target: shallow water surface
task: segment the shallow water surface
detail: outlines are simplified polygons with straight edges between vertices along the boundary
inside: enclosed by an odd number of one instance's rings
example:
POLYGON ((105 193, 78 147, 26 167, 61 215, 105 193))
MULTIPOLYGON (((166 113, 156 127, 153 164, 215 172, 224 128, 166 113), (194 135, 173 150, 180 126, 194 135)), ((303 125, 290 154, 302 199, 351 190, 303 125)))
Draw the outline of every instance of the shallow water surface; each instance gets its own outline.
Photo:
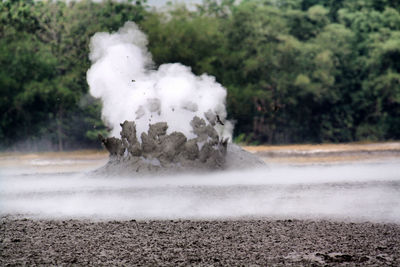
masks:
POLYGON ((328 218, 337 220, 356 221, 391 222, 400 223, 400 162, 395 160, 373 163, 350 163, 295 166, 283 165, 270 165, 266 168, 236 172, 217 172, 200 175, 183 174, 174 176, 162 177, 93 177, 87 172, 105 162, 101 157, 89 163, 87 158, 73 160, 52 158, 38 159, 19 168, 17 164, 9 164, 0 171, 0 215, 7 215, 37 218, 81 218, 104 219, 216 219, 239 218, 292 218, 305 219, 328 218), (71 168, 65 168, 69 163, 71 168))

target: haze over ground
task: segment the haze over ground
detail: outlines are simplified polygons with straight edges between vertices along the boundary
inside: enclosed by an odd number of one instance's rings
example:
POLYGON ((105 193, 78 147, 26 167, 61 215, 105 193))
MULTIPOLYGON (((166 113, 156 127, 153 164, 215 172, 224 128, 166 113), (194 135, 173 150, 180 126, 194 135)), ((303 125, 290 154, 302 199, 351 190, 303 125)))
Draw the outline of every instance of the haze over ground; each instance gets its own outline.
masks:
POLYGON ((87 218, 104 220, 123 219, 199 219, 258 218, 281 219, 285 218, 310 219, 332 219, 338 221, 400 222, 400 177, 398 173, 399 159, 395 157, 371 158, 352 158, 356 161, 335 161, 328 163, 322 156, 318 162, 315 158, 299 160, 284 158, 269 161, 267 168, 232 172, 218 172, 193 175, 187 174, 163 177, 93 177, 85 173, 104 164, 107 156, 87 153, 74 155, 72 152, 64 156, 28 155, 1 157, 0 186, 0 210, 3 215, 24 216, 32 218, 87 218))

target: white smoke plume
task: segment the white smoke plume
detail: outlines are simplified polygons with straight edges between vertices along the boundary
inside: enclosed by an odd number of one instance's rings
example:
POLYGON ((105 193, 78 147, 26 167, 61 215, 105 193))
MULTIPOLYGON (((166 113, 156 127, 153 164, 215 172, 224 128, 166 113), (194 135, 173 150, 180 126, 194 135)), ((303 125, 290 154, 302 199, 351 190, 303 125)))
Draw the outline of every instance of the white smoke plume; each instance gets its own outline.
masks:
POLYGON ((204 74, 198 77, 192 73, 190 67, 177 63, 161 65, 157 70, 153 69, 153 64, 151 56, 147 49, 148 40, 145 34, 139 30, 138 26, 132 22, 126 22, 124 26, 114 33, 96 33, 90 40, 90 58, 92 65, 87 74, 87 79, 90 89, 90 93, 97 98, 101 98, 103 104, 102 117, 106 124, 112 128, 111 136, 119 137, 120 123, 126 120, 136 121, 138 137, 140 141, 140 134, 147 131, 150 123, 164 121, 168 123, 168 133, 179 131, 183 133, 189 138, 194 137, 190 122, 195 115, 206 120, 205 113, 210 111, 219 116, 224 125, 215 126, 221 137, 231 137, 233 126, 229 121, 225 121, 227 115, 225 101, 227 93, 225 88, 215 81, 214 77, 204 74))

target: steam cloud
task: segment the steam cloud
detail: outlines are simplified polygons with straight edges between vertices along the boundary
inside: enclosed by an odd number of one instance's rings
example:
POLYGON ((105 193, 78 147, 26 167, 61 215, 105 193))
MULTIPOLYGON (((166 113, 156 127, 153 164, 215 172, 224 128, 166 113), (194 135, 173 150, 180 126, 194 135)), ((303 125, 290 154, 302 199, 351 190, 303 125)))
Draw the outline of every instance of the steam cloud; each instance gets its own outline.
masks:
POLYGON ((151 56, 146 47, 148 43, 146 35, 140 31, 137 25, 132 22, 126 22, 124 26, 114 33, 97 33, 91 38, 90 47, 90 58, 92 65, 87 74, 87 80, 90 87, 90 93, 97 98, 101 98, 103 104, 102 117, 106 124, 112 128, 111 136, 119 136, 121 122, 128 120, 136 122, 138 139, 142 132, 147 132, 150 123, 154 123, 164 121, 168 123, 168 133, 179 131, 183 133, 190 139, 195 136, 191 131, 190 122, 195 115, 206 120, 206 113, 218 115, 222 121, 225 121, 224 126, 220 125, 214 126, 221 137, 230 138, 234 126, 230 122, 225 120, 227 115, 225 105, 226 89, 216 82, 214 77, 204 74, 200 76, 195 76, 188 67, 178 63, 160 65, 159 70, 154 70, 151 56))

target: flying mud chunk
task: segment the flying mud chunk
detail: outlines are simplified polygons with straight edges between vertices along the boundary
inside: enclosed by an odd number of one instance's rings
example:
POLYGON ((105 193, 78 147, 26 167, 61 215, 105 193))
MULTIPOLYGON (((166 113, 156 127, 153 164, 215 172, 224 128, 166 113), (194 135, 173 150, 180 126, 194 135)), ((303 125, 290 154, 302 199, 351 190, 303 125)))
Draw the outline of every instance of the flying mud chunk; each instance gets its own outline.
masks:
POLYGON ((216 125, 217 117, 215 113, 210 110, 208 110, 208 111, 204 113, 204 114, 206 118, 212 126, 215 126, 216 125))
POLYGON ((207 141, 214 145, 218 143, 219 139, 218 133, 216 131, 211 125, 207 125, 205 121, 198 117, 196 115, 190 123, 192 127, 193 131, 193 133, 197 135, 197 141, 199 142, 203 142, 207 141))
POLYGON ((199 158, 199 148, 197 144, 197 140, 196 139, 192 139, 188 141, 187 141, 184 146, 184 158, 188 160, 194 160, 198 158, 199 158))
POLYGON ((174 162, 178 163, 181 161, 181 157, 182 153, 184 150, 187 139, 185 135, 179 132, 174 132, 162 139, 162 140, 159 147, 160 151, 158 157, 162 163, 170 163, 174 162))
POLYGON ((122 141, 124 148, 126 148, 130 155, 136 157, 141 155, 142 151, 141 146, 137 139, 136 132, 136 126, 135 122, 133 122, 125 120, 124 123, 123 123, 119 125, 123 128, 122 129, 120 133, 122 141))
POLYGON ((100 138, 105 147, 110 153, 110 161, 97 173, 106 174, 125 174, 150 173, 171 173, 185 171, 212 170, 219 170, 233 168, 241 168, 256 165, 260 166, 264 164, 257 157, 246 152, 236 145, 230 144, 230 151, 228 148, 228 139, 220 138, 217 132, 211 124, 217 120, 216 116, 212 116, 211 111, 208 117, 205 113, 205 116, 208 122, 196 115, 190 122, 195 138, 189 139, 182 133, 177 131, 167 134, 168 126, 167 122, 159 122, 154 124, 150 124, 147 133, 141 132, 141 144, 137 137, 136 124, 132 121, 125 121, 119 125, 123 128, 120 133, 121 139, 113 137, 109 138, 100 138))
POLYGON ((141 118, 145 115, 145 111, 143 107, 144 106, 139 106, 139 107, 135 113, 136 115, 136 120, 140 119, 141 118))
POLYGON ((159 123, 151 124, 149 125, 149 129, 148 131, 149 137, 155 140, 161 140, 166 134, 168 127, 168 126, 166 122, 157 122, 159 123))
POLYGON ((150 112, 156 112, 159 116, 161 112, 161 101, 157 98, 150 98, 152 99, 148 99, 147 102, 148 108, 150 112))
POLYGON ((144 156, 148 155, 147 156, 151 155, 151 154, 156 152, 156 144, 154 139, 149 136, 149 134, 143 132, 141 135, 142 144, 142 148, 143 154, 144 156))
POLYGON ((100 133, 99 136, 98 136, 102 143, 109 152, 110 153, 110 157, 114 158, 115 157, 121 157, 124 155, 125 149, 121 140, 117 138, 114 137, 104 138, 100 133))
POLYGON ((139 142, 137 141, 136 132, 136 126, 135 122, 133 122, 125 120, 124 123, 120 124, 120 125, 122 128, 121 133, 120 131, 121 138, 127 140, 129 144, 133 144, 139 142))

